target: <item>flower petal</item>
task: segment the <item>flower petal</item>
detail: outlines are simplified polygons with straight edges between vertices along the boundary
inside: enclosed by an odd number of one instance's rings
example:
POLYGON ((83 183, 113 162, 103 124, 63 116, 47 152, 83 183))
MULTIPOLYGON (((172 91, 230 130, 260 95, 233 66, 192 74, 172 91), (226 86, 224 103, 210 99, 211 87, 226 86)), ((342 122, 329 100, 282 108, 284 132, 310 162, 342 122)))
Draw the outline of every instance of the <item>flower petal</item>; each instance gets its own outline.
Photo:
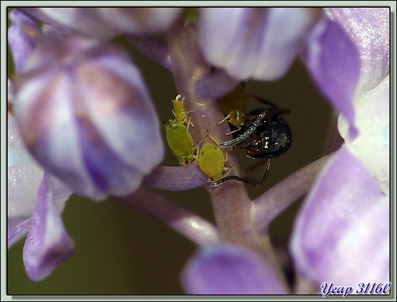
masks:
POLYGON ((41 35, 41 31, 35 22, 29 17, 17 9, 13 9, 9 14, 9 17, 11 21, 11 25, 8 30, 8 40, 14 61, 15 69, 17 73, 20 73, 24 65, 27 58, 30 54, 34 46, 36 39, 41 35))
POLYGON ((111 25, 114 29, 120 33, 140 33, 144 34, 161 32, 166 30, 172 24, 182 11, 183 8, 170 7, 166 8, 157 8, 153 7, 149 8, 144 8, 97 8, 99 14, 103 19, 105 23, 111 25))
POLYGON ((200 99, 214 99, 219 98, 223 96, 232 90, 238 84, 237 80, 231 77, 225 72, 222 70, 217 71, 217 72, 209 74, 205 73, 200 76, 195 83, 195 95, 200 99))
POLYGON ((115 36, 124 33, 139 34, 158 33, 164 31, 170 26, 180 13, 183 8, 127 8, 122 8, 23 8, 24 12, 32 16, 40 21, 53 26, 58 29, 71 32, 79 32, 90 37, 103 40, 109 40, 115 36))
POLYGON ((54 200, 54 196, 51 191, 54 185, 50 178, 45 176, 40 186, 38 193, 38 197, 33 214, 32 223, 28 236, 25 242, 23 253, 25 267, 30 278, 35 281, 39 281, 45 278, 61 263, 73 255, 74 251, 74 243, 64 228, 60 214, 54 200))
POLYGON ((353 102, 360 74, 360 65, 359 54, 355 46, 341 27, 337 23, 327 19, 322 20, 313 31, 308 41, 306 51, 303 57, 306 63, 308 69, 319 88, 337 110, 346 117, 350 124, 349 135, 353 138, 357 136, 358 132, 355 126, 355 115, 353 102))
POLYGON ((164 149, 161 138, 159 122, 144 83, 137 68, 131 62, 128 55, 120 49, 92 40, 79 38, 65 39, 51 33, 41 39, 25 67, 25 73, 21 75, 16 95, 16 116, 20 126, 22 136, 34 157, 49 171, 69 185, 79 194, 85 195, 97 200, 102 199, 111 194, 120 196, 133 192, 140 184, 144 175, 149 173, 162 160, 164 149))
POLYGON ((378 86, 371 90, 365 92, 355 99, 354 103, 356 111, 356 124, 360 132, 359 136, 354 140, 350 140, 347 134, 348 122, 341 116, 338 122, 338 128, 341 135, 344 139, 346 145, 350 152, 360 159, 367 168, 379 182, 383 193, 389 192, 389 171, 390 167, 389 158, 389 140, 390 114, 389 110, 390 96, 389 76, 387 76, 378 86))
POLYGON ((233 77, 240 80, 252 79, 263 80, 276 80, 285 74, 295 58, 301 51, 304 45, 306 37, 311 29, 321 17, 321 9, 293 8, 202 8, 199 14, 199 29, 200 45, 207 60, 211 63, 226 70, 233 77))
POLYGON ((344 145, 329 163, 320 176, 306 200, 296 220, 291 241, 291 247, 297 268, 302 275, 320 284, 325 281, 333 282, 339 285, 350 285, 362 282, 387 282, 389 274, 389 256, 388 252, 389 240, 389 219, 388 195, 383 195, 376 181, 362 164, 360 160, 355 158, 344 145))
POLYGON ((19 131, 16 124, 14 116, 8 114, 8 199, 8 218, 30 217, 33 212, 34 204, 36 201, 38 188, 43 177, 43 170, 34 160, 27 151, 20 137, 19 131))
POLYGON ((360 81, 358 87, 358 95, 364 92, 374 88, 389 74, 389 23, 390 13, 388 8, 382 7, 365 8, 361 7, 359 8, 330 8, 326 9, 331 18, 337 22, 342 26, 358 49, 361 61, 360 81))
POLYGON ((192 294, 284 294, 285 290, 271 270, 263 261, 246 249, 241 247, 223 244, 225 245, 212 245, 202 246, 200 249, 187 264, 182 274, 182 281, 186 292, 192 294))
POLYGON ((8 218, 8 235, 7 240, 8 248, 9 248, 24 237, 28 232, 31 226, 31 218, 8 218))

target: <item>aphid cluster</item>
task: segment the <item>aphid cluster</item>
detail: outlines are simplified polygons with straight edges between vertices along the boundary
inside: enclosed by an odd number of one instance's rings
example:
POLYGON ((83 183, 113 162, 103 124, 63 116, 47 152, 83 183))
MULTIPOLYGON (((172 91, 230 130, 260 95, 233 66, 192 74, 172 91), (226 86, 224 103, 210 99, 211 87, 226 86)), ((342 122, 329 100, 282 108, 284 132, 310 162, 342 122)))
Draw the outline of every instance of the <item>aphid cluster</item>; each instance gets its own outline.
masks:
POLYGON ((175 119, 170 119, 168 123, 165 126, 167 143, 181 165, 186 166, 190 164, 193 160, 209 178, 209 181, 219 181, 224 175, 225 167, 224 163, 227 161, 221 149, 217 144, 207 143, 202 144, 201 141, 196 147, 189 131, 190 120, 184 107, 182 97, 179 95, 172 101, 173 105, 173 111, 175 119))
POLYGON ((243 85, 238 85, 229 93, 220 99, 225 117, 220 123, 227 121, 231 129, 232 139, 221 143, 199 143, 196 147, 189 131, 190 120, 183 105, 182 97, 178 95, 173 101, 174 114, 175 118, 165 126, 167 142, 171 150, 177 157, 180 164, 185 166, 194 161, 209 178, 211 188, 215 187, 227 181, 234 180, 240 181, 257 186, 261 184, 270 168, 270 159, 280 156, 288 150, 291 144, 292 137, 290 128, 281 115, 289 112, 289 109, 282 109, 270 101, 253 96, 247 96, 244 91, 243 85), (229 169, 224 166, 227 160, 221 148, 243 149, 249 158, 262 159, 256 164, 250 168, 244 178, 237 176, 227 176, 229 169), (246 114, 246 97, 252 98, 268 106, 267 108, 258 108, 246 114), (254 181, 248 178, 252 171, 265 164, 265 171, 260 181, 254 181))

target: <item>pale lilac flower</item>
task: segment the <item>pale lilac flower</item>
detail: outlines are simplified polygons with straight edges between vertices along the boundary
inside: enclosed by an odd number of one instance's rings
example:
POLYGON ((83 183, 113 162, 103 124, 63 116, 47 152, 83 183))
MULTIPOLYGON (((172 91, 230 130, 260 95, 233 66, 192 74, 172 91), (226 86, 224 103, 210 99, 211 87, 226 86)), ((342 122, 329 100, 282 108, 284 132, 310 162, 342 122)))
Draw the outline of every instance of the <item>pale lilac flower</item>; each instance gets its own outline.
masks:
MULTIPOLYGON (((73 191, 66 185, 54 176, 45 171, 30 155, 21 139, 14 115, 15 88, 12 82, 8 81, 8 105, 10 111, 8 115, 8 205, 7 209, 8 225, 8 248, 28 234, 24 249, 23 257, 27 273, 32 280, 38 281, 46 277, 61 263, 73 255, 74 251, 74 244, 64 228, 60 214, 63 210, 66 202, 73 191)), ((33 49, 37 39, 41 36, 41 32, 33 21, 18 10, 13 10, 11 14, 13 23, 9 30, 9 42, 12 50, 16 71, 21 72, 29 55, 33 49)))
MULTIPOLYGON (((60 215, 64 208, 66 201, 72 193, 71 189, 56 178, 43 170, 28 153, 20 137, 13 115, 9 113, 8 118, 8 231, 8 248, 28 234, 24 249, 24 260, 27 272, 30 278, 37 281, 47 277, 57 265, 69 258, 74 253, 74 244, 64 228, 60 215)), ((8 86, 11 92, 12 87, 8 86)))
POLYGON ((318 284, 325 282, 334 282, 340 286, 356 286, 361 282, 367 283, 371 282, 389 282, 389 195, 382 194, 379 185, 363 164, 343 146, 325 168, 306 200, 296 221, 291 243, 292 250, 298 271, 306 278, 318 284))
POLYGON ((69 32, 78 32, 93 38, 104 40, 108 40, 119 34, 154 34, 165 31, 175 20, 181 12, 182 8, 23 8, 22 10, 27 14, 45 23, 69 32))
POLYGON ((64 228, 60 214, 72 190, 60 180, 50 175, 51 171, 81 194, 89 195, 99 200, 110 194, 126 194, 135 190, 143 178, 163 157, 163 146, 158 132, 159 124, 148 94, 139 74, 127 54, 116 48, 103 45, 97 41, 79 38, 73 39, 49 27, 44 36, 31 19, 16 9, 12 14, 12 25, 9 31, 9 39, 18 76, 15 85, 9 84, 9 101, 13 109, 8 119, 9 156, 8 177, 8 243, 9 247, 29 233, 24 248, 24 263, 30 279, 38 281, 46 277, 62 262, 69 258, 74 252, 74 244, 64 228), (140 151, 139 146, 146 148, 146 140, 150 141, 151 149, 140 151), (25 143, 34 158, 27 152, 25 143), (45 173, 39 163, 46 168, 45 173))
POLYGON ((360 81, 355 94, 354 105, 356 116, 356 125, 360 133, 356 139, 351 139, 347 134, 348 122, 341 117, 339 121, 339 130, 345 143, 320 175, 298 216, 292 238, 291 246, 299 272, 308 279, 318 284, 331 281, 342 286, 356 286, 361 282, 389 282, 389 107, 388 44, 389 34, 388 30, 389 14, 387 9, 361 9, 333 9, 329 12, 344 26, 359 50, 361 61, 360 81))
POLYGON ((140 184, 144 175, 149 173, 162 160, 163 146, 159 130, 160 126, 148 93, 138 71, 126 53, 116 47, 103 45, 97 41, 81 38, 65 38, 52 32, 42 36, 26 63, 16 84, 15 107, 15 114, 21 134, 30 152, 43 166, 72 187, 76 193, 88 196, 98 200, 104 198, 110 194, 123 195, 133 192, 140 184))
POLYGON ((225 295, 236 294, 285 294, 286 292, 283 286, 274 273, 263 261, 249 250, 241 247, 228 244, 220 244, 203 246, 190 260, 182 272, 182 282, 186 292, 193 294, 221 294, 225 295))
POLYGON ((15 66, 15 70, 17 73, 21 72, 27 58, 30 54, 34 46, 36 39, 42 34, 37 24, 30 18, 18 10, 12 10, 9 15, 11 22, 12 22, 8 32, 8 40, 12 53, 15 66))
POLYGON ((347 118, 350 124, 350 135, 353 137, 357 135, 354 122, 354 110, 351 103, 356 87, 358 79, 360 64, 357 51, 351 40, 346 35, 339 24, 324 17, 322 9, 315 8, 208 8, 200 10, 200 45, 207 60, 213 64, 226 70, 233 78, 241 80, 251 79, 269 81, 278 79, 285 74, 296 57, 301 56, 315 82, 334 107, 347 118))

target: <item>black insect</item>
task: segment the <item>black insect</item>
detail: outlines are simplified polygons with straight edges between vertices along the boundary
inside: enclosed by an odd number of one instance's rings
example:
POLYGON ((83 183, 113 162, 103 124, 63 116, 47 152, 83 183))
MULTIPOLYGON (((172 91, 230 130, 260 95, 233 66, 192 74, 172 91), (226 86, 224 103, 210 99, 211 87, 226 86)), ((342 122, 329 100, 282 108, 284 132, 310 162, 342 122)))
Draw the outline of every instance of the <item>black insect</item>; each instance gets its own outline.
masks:
POLYGON ((233 139, 237 139, 240 137, 244 137, 252 125, 259 119, 258 125, 254 129, 246 138, 234 146, 235 149, 244 149, 248 157, 253 158, 274 158, 280 156, 288 150, 291 144, 292 137, 290 128, 281 115, 290 111, 286 109, 269 109, 259 108, 252 111, 246 115, 246 120, 241 129, 233 133, 233 139), (260 115, 265 113, 263 117, 260 115))
POLYGON ((229 124, 232 131, 233 139, 219 144, 224 147, 230 147, 234 149, 241 149, 245 150, 247 157, 255 159, 262 159, 247 171, 245 178, 237 176, 227 176, 217 181, 211 183, 211 187, 215 187, 226 181, 235 180, 245 182, 257 186, 261 184, 270 168, 270 159, 278 157, 286 152, 290 148, 292 140, 291 130, 287 123, 282 116, 282 114, 290 113, 289 109, 281 109, 273 103, 264 99, 251 96, 261 102, 270 106, 270 108, 258 108, 244 115, 244 124, 239 127, 229 124), (254 170, 266 164, 265 172, 258 183, 248 178, 254 170))

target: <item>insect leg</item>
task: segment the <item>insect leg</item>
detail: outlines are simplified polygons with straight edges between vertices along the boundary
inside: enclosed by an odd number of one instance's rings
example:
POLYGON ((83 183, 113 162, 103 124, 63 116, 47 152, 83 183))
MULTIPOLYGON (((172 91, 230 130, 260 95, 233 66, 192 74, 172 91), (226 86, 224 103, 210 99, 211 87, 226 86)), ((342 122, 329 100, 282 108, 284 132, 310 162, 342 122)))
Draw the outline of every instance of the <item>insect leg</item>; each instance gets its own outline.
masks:
MULTIPOLYGON (((255 181, 251 179, 247 178, 245 178, 233 175, 234 176, 227 176, 219 180, 211 182, 210 185, 210 187, 216 187, 220 185, 225 182, 233 180, 243 182, 257 187, 261 185, 266 177, 270 168, 270 159, 267 159, 266 163, 266 167, 265 171, 263 175, 259 181, 255 181)), ((261 163, 263 164, 263 160, 261 163)))
POLYGON ((262 176, 261 180, 259 181, 258 186, 261 185, 268 174, 268 173, 270 169, 270 159, 267 159, 266 163, 266 167, 263 175, 262 176))
POLYGON ((248 137, 254 132, 261 122, 266 115, 266 112, 262 112, 257 118, 251 126, 242 134, 236 138, 231 140, 219 143, 220 146, 225 147, 232 147, 237 145, 248 137))
POLYGON ((252 166, 248 168, 248 169, 245 175, 245 178, 248 178, 252 173, 254 171, 258 168, 266 164, 266 170, 270 169, 270 159, 268 158, 262 158, 262 159, 252 166))
POLYGON ((227 181, 233 180, 242 182, 250 184, 251 185, 258 186, 260 185, 256 182, 252 180, 243 178, 238 176, 227 176, 219 180, 211 182, 210 185, 210 187, 216 187, 227 181))

